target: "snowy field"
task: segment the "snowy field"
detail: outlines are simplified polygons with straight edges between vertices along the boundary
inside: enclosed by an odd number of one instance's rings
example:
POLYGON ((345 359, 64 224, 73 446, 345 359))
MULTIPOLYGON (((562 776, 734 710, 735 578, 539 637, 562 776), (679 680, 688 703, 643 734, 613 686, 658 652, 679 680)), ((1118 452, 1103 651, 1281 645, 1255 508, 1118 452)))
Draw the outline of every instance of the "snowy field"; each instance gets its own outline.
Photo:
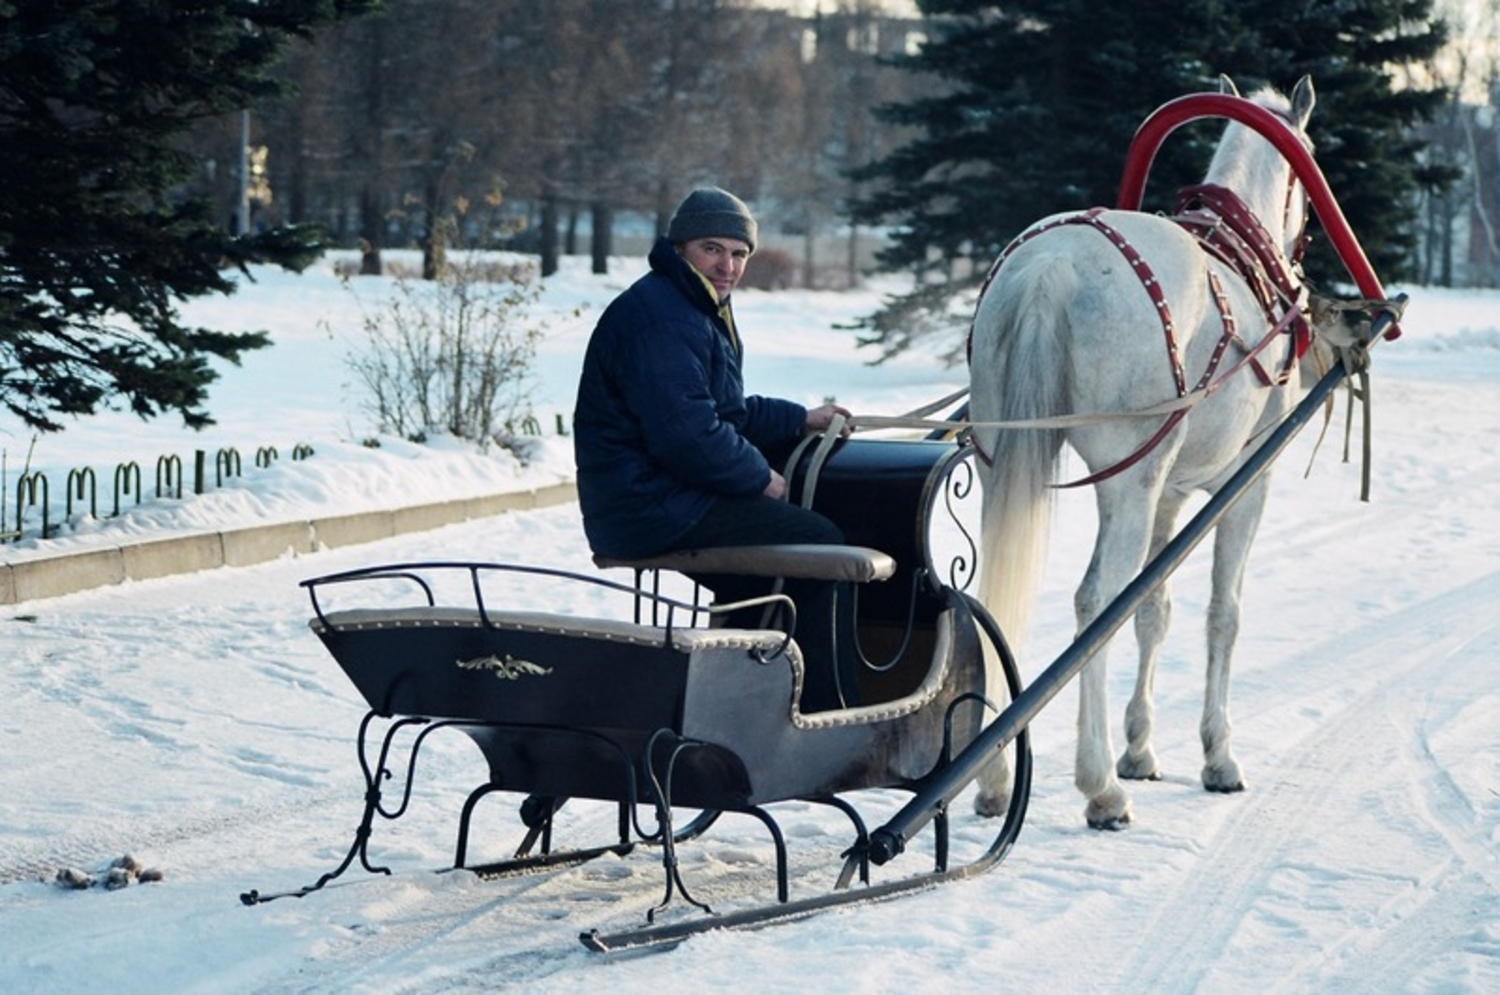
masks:
MULTIPOLYGON (((1308 476, 1315 426, 1283 458, 1246 584, 1233 699, 1237 749, 1252 788, 1228 797, 1201 791, 1197 740, 1207 548, 1192 556, 1175 578, 1176 622, 1157 677, 1161 782, 1132 785, 1136 823, 1119 834, 1088 831, 1071 779, 1073 691, 1065 691, 1033 726, 1036 778, 1029 817, 1014 852, 995 872, 965 883, 765 930, 709 934, 654 954, 602 958, 577 943, 581 930, 637 926, 661 892, 659 863, 646 851, 548 875, 489 882, 449 872, 459 804, 484 771, 477 751, 458 733, 428 741, 409 813, 375 828, 370 855, 396 872, 384 878, 353 871, 316 895, 245 908, 238 895, 307 885, 341 861, 359 817, 363 789, 353 745, 364 704, 309 630, 302 578, 387 561, 446 558, 520 561, 592 573, 575 505, 509 515, 361 546, 21 603, 0 611, 0 990, 9 993, 584 991, 810 991, 1432 992, 1500 992, 1500 293, 1412 289, 1404 337, 1375 351, 1373 501, 1358 502, 1359 466, 1340 461, 1343 406, 1308 476), (61 867, 97 874, 126 852, 163 875, 159 883, 70 891, 52 882, 61 867)), ((358 444, 373 432, 358 410, 343 358, 357 332, 357 309, 325 265, 298 277, 267 270, 230 300, 194 302, 190 319, 272 331, 277 345, 226 371, 211 404, 220 426, 197 438, 170 424, 106 415, 37 441, 31 463, 60 483, 71 467, 94 466, 106 500, 111 466, 134 458, 148 475, 157 454, 234 446, 245 454, 245 475, 185 501, 147 499, 116 520, 75 515, 56 539, 0 545, 0 563, 178 533, 406 505, 554 483, 571 475, 569 440, 548 433, 524 466, 502 451, 480 456, 453 445, 358 444), (269 469, 251 470, 249 455, 270 444, 283 454, 269 469), (285 458, 298 442, 315 449, 306 462, 285 458)), ((874 368, 835 325, 872 311, 880 288, 856 293, 739 293, 750 388, 815 403, 830 395, 862 414, 897 414, 960 386, 966 375, 917 353, 874 368)), ((594 278, 575 262, 546 286, 536 414, 546 427, 568 410, 583 346, 597 311, 644 266, 633 258, 594 278)), ((1035 637, 1022 669, 1038 673, 1070 639, 1072 591, 1088 555, 1093 513, 1087 494, 1061 498, 1035 637)), ((768 872, 771 851, 755 821, 729 817, 681 853, 689 881, 768 872)), ((847 825, 837 813, 792 805, 779 810, 793 847, 836 853, 847 825)), ((520 840, 507 806, 495 801, 478 819, 470 859, 499 859, 520 840)), ((595 613, 565 591, 518 584, 511 593, 524 606, 595 613)), ((994 827, 971 816, 963 798, 955 820, 956 849, 983 847, 994 827)), ((1115 650, 1110 695, 1121 709, 1133 677, 1127 636, 1115 650)), ((31 436, 0 420, 11 488, 31 436)), ((607 837, 613 814, 579 804, 570 824, 607 837)), ((916 848, 880 873, 900 874, 926 859, 916 848)), ((905 799, 872 799, 877 817, 905 799)))

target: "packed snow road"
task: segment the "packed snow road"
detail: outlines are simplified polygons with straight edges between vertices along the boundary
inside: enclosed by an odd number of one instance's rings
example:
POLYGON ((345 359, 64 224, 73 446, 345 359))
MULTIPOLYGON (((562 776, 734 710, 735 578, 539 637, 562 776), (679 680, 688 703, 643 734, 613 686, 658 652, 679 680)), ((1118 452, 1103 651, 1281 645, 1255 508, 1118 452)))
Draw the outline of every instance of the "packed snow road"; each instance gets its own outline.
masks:
MULTIPOLYGON (((662 955, 603 959, 577 944, 583 929, 637 925, 662 888, 654 852, 608 857, 552 875, 493 881, 448 872, 458 809, 483 766, 464 736, 434 737, 424 751, 410 813, 375 828, 370 854, 392 877, 352 872, 317 895, 245 909, 237 895, 308 884, 343 859, 359 817, 362 787, 353 743, 363 704, 304 624, 309 613, 299 579, 378 561, 448 558, 520 561, 591 571, 573 506, 530 512, 303 558, 135 584, 24 604, 3 619, 0 799, 0 987, 7 991, 263 991, 658 990, 667 977, 725 990, 789 991, 814 980, 820 991, 981 990, 1001 979, 1016 990, 1287 991, 1470 991, 1500 987, 1500 741, 1500 655, 1495 649, 1500 583, 1500 436, 1492 385, 1403 379, 1382 389, 1373 503, 1357 503, 1357 466, 1338 464, 1332 443, 1303 481, 1312 440, 1300 440, 1283 460, 1250 568, 1233 698, 1237 752, 1252 783, 1243 795, 1206 795, 1197 782, 1205 548, 1172 580, 1178 608, 1157 683, 1162 781, 1133 785, 1136 823, 1120 834, 1088 831, 1071 780, 1073 695, 1064 693, 1034 726, 1038 770, 1030 816, 1015 851, 997 871, 977 880, 756 933, 708 934, 662 955), (166 875, 160 884, 71 892, 50 882, 61 866, 93 871, 128 851, 166 875), (1461 444, 1433 426, 1465 426, 1461 444)), ((726 818, 702 841, 681 848, 686 876, 726 908, 769 886, 770 848, 754 820, 726 818)), ((1093 536, 1087 496, 1061 498, 1036 638, 1022 669, 1036 674, 1071 636, 1071 591, 1093 536)), ((835 859, 846 829, 840 814, 793 807, 784 815, 793 850, 835 859)), ((512 592, 525 606, 594 614, 627 610, 529 581, 512 592)), ((475 859, 502 857, 521 835, 498 800, 476 823, 475 859)), ((1132 680, 1129 638, 1117 641, 1110 689, 1119 710, 1132 680)), ((983 846, 992 829, 960 810, 957 846, 983 846)), ((579 805, 575 825, 607 836, 613 813, 579 805)), ((905 799, 874 799, 876 818, 905 799)))

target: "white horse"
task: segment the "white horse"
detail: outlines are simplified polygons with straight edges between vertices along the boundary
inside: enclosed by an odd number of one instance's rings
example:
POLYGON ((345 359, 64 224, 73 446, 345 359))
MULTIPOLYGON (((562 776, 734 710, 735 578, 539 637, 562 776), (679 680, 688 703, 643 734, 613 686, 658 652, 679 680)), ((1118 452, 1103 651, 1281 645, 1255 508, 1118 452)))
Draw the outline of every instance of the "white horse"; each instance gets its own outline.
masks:
MULTIPOLYGON (((1267 297, 1222 259, 1237 255, 1233 247, 1207 252, 1189 226, 1146 213, 1119 211, 1060 216, 1040 221, 1003 254, 978 307, 972 332, 970 416, 982 460, 982 599, 1013 644, 1024 640, 1043 556, 1059 452, 1065 442, 1081 456, 1095 490, 1099 520, 1095 549, 1074 603, 1080 632, 1171 538, 1179 511, 1194 490, 1216 491, 1242 463, 1258 434, 1287 415, 1321 371, 1296 361, 1295 328, 1306 348, 1308 300, 1296 262, 1308 209, 1306 196, 1283 157, 1251 127, 1228 124, 1204 183, 1233 193, 1260 225, 1262 253, 1284 285, 1267 297), (1046 429, 997 427, 993 423, 1158 409, 1175 401, 1182 409, 1172 416, 1110 418, 1046 429)), ((1165 584, 1154 592, 1134 616, 1140 667, 1125 721, 1126 748, 1112 764, 1104 649, 1085 665, 1080 675, 1076 785, 1087 798, 1086 819, 1092 827, 1117 829, 1131 820, 1130 798, 1118 779, 1155 779, 1161 775, 1152 744, 1154 666, 1171 614, 1165 584)), ((1247 782, 1230 748, 1229 675, 1245 564, 1264 504, 1268 477, 1262 476, 1218 523, 1215 532, 1211 598, 1207 613, 1207 685, 1200 729, 1205 758, 1201 781, 1210 792, 1240 792, 1247 782)), ((1314 98, 1311 82, 1303 78, 1290 99, 1268 89, 1251 99, 1283 117, 1303 141, 1314 98)), ((981 774, 974 809, 985 816, 1005 812, 1008 766, 1002 755, 981 774)), ((1218 199, 1197 203, 1198 232, 1209 232, 1228 210, 1218 199)), ((1003 701, 1002 684, 990 688, 1003 701)))

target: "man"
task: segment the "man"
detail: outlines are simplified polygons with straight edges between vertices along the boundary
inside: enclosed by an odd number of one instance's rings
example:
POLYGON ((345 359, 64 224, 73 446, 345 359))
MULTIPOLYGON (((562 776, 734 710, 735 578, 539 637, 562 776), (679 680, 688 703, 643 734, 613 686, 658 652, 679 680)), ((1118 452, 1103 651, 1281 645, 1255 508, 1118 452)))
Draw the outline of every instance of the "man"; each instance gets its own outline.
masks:
MULTIPOLYGON (((743 348, 729 300, 757 243, 757 223, 744 203, 729 192, 714 187, 696 189, 685 198, 649 254, 650 271, 609 304, 593 332, 585 356, 574 419, 578 488, 587 539, 595 553, 618 559, 637 559, 688 548, 789 543, 841 543, 839 527, 821 514, 781 500, 787 484, 766 454, 787 454, 804 433, 823 430, 845 409, 833 403, 810 409, 790 400, 745 394, 741 368, 743 348)), ((825 613, 828 586, 787 584, 787 593, 798 602, 804 648, 824 637, 811 629, 825 613)), ((725 603, 770 593, 765 580, 707 575, 695 578, 725 603)))

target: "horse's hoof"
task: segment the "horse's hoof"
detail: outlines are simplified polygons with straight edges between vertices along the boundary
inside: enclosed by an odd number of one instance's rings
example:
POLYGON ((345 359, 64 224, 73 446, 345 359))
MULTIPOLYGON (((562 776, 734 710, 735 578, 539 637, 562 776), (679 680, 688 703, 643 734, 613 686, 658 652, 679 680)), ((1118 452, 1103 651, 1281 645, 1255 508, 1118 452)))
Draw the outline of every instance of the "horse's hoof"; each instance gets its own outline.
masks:
POLYGON ((1153 753, 1149 752, 1140 757, 1132 758, 1128 755, 1122 755, 1117 762, 1116 768, 1117 774, 1122 779, 1135 780, 1156 781, 1161 779, 1160 767, 1153 753))
POLYGON ((981 792, 974 797, 973 809, 976 815, 985 818, 997 818, 1006 815, 1008 811, 1010 799, 1008 795, 992 795, 981 792))
POLYGON ((1230 783, 1214 783, 1205 781, 1205 789, 1210 792, 1215 793, 1231 794, 1244 791, 1248 786, 1245 780, 1241 779, 1230 783))
POLYGON ((1131 821, 1131 814, 1127 812, 1121 816, 1099 820, 1089 819, 1088 824, 1090 828, 1101 831, 1119 831, 1125 829, 1131 821))
POLYGON ((1202 779, 1205 789, 1210 792, 1227 794, 1244 791, 1248 786, 1247 780, 1243 776, 1237 764, 1225 768, 1205 767, 1202 774, 1202 779))
POLYGON ((1123 791, 1115 790, 1090 801, 1086 807, 1085 816, 1088 825, 1092 828, 1100 830, 1117 831, 1123 828, 1131 822, 1132 814, 1129 799, 1123 791))

